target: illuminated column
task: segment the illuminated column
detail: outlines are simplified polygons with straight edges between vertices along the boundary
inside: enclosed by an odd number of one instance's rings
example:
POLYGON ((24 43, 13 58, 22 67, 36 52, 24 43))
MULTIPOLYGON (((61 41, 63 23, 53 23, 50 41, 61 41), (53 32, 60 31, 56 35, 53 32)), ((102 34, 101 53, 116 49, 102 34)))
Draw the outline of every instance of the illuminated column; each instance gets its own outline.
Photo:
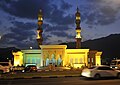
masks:
POLYGON ((81 48, 81 31, 80 22, 81 22, 79 9, 77 7, 77 12, 75 13, 76 19, 76 38, 75 36, 76 40, 76 48, 79 48, 77 49, 81 48))
POLYGON ((16 52, 12 52, 12 53, 14 56, 14 66, 18 66, 16 65, 22 66, 23 64, 23 53, 20 51, 16 52))
POLYGON ((37 39, 38 45, 42 45, 43 38, 42 35, 43 30, 42 29, 43 19, 42 10, 40 10, 38 14, 38 24, 37 35, 37 39))
POLYGON ((101 65, 101 58, 102 52, 97 52, 95 56, 95 63, 96 67, 97 65, 101 65))

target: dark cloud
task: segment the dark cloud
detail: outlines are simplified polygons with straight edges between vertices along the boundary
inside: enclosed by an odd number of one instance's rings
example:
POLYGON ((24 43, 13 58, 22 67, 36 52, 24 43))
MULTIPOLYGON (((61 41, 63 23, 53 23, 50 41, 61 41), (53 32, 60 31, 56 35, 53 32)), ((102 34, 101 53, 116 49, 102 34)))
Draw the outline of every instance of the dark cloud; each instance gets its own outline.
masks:
MULTIPOLYGON (((59 8, 55 5, 52 5, 53 9, 52 7, 52 11, 50 15, 51 15, 49 20, 48 21, 54 24, 60 25, 64 25, 73 24, 74 20, 73 22, 74 18, 73 15, 68 15, 64 16, 65 12, 65 11, 61 9, 57 9, 59 8)), ((66 10, 66 12, 67 12, 67 11, 66 10)))
POLYGON ((15 21, 11 23, 15 26, 11 27, 9 27, 9 30, 11 30, 11 32, 3 35, 1 41, 2 42, 6 43, 4 44, 12 45, 16 45, 16 47, 23 48, 28 48, 29 46, 33 46, 34 48, 37 47, 36 38, 37 37, 33 37, 37 35, 36 34, 34 31, 35 31, 35 27, 37 29, 35 24, 33 23, 29 23, 25 22, 27 23, 15 21))
MULTIPOLYGON (((52 40, 54 38, 54 34, 57 39, 57 37, 61 39, 65 37, 68 39, 74 39, 75 37, 76 36, 69 35, 66 33, 64 32, 72 28, 67 27, 70 25, 74 25, 75 23, 75 13, 71 13, 72 10, 71 9, 73 6, 71 1, 70 3, 72 4, 66 3, 70 0, 60 0, 60 3, 54 4, 54 0, 0 0, 0 11, 1 9, 4 10, 6 13, 7 11, 7 18, 8 22, 12 22, 9 25, 14 27, 9 27, 4 25, 3 28, 6 29, 6 28, 10 30, 11 31, 7 34, 3 33, 4 34, 0 42, 12 45, 15 45, 19 47, 26 48, 32 46, 37 47, 36 35, 35 31, 37 30, 37 17, 39 9, 42 9, 43 13, 43 17, 44 19, 42 29, 43 27, 43 36, 44 40, 43 43, 46 43, 46 40, 49 41, 48 39, 52 40), (36 24, 35 22, 31 22, 23 21, 23 20, 26 19, 31 21, 36 19, 36 24), (45 33, 49 33, 50 34, 45 34, 45 33), (68 13, 70 12, 71 14, 68 13), (18 20, 19 19, 20 19, 22 20, 18 20)), ((81 22, 85 22, 89 28, 93 28, 93 26, 98 25, 108 25, 115 22, 118 18, 118 16, 116 16, 120 10, 120 6, 117 7, 119 8, 114 9, 111 5, 107 4, 105 0, 81 0, 79 4, 78 2, 78 6, 80 10, 81 16, 81 22)), ((0 21, 0 25, 5 23, 0 21)), ((63 41, 58 39, 58 42, 62 42, 63 41)), ((55 44, 57 41, 56 39, 55 44)), ((75 9, 74 12, 76 11, 75 9)))
MULTIPOLYGON (((46 32, 48 32, 52 31, 50 32, 55 31, 64 31, 72 28, 67 27, 69 26, 67 25, 58 25, 52 26, 48 24, 47 25, 43 25, 43 29, 45 29, 46 32)), ((43 31, 44 31, 45 30, 43 30, 43 31)))
POLYGON ((37 23, 32 23, 34 22, 29 23, 31 22, 25 22, 27 23, 15 21, 11 23, 13 24, 13 25, 18 28, 22 30, 29 30, 27 31, 32 30, 36 28, 37 30, 37 23))
POLYGON ((56 32, 54 31, 50 33, 53 35, 55 35, 59 37, 66 37, 72 39, 73 37, 73 40, 75 36, 69 35, 65 32, 64 31, 60 31, 56 32))
POLYGON ((106 6, 102 8, 101 7, 100 11, 102 15, 101 16, 98 21, 98 23, 101 23, 101 25, 105 25, 110 24, 116 21, 117 19, 116 15, 118 11, 119 10, 114 10, 113 8, 109 6, 106 6))
POLYGON ((25 22, 27 23, 15 21, 11 23, 15 26, 14 27, 10 27, 11 32, 24 38, 25 37, 31 37, 32 35, 36 35, 34 32, 37 28, 36 24, 31 22, 32 23, 29 23, 25 22))
POLYGON ((32 18, 37 19, 38 10, 41 9, 43 10, 43 15, 45 19, 52 23, 59 24, 69 24, 73 23, 73 16, 69 15, 65 16, 62 16, 65 14, 65 10, 67 13, 67 10, 71 8, 73 6, 67 3, 63 1, 65 0, 63 0, 61 1, 62 5, 61 3, 61 9, 58 9, 58 6, 54 4, 50 4, 53 2, 49 2, 52 0, 35 0, 37 1, 31 0, 20 0, 14 1, 10 0, 12 1, 8 0, 7 1, 1 0, 3 1, 0 1, 1 4, 2 2, 1 7, 2 9, 9 13, 18 17, 28 18, 32 18))
POLYGON ((1 20, 0 22, 0 26, 2 24, 1 20))
POLYGON ((1 0, 0 3, 2 9, 9 13, 18 17, 29 18, 37 18, 38 10, 40 9, 45 10, 46 13, 50 13, 51 9, 50 5, 49 7, 50 0, 1 0))
POLYGON ((31 36, 36 34, 32 31, 26 31, 16 30, 12 29, 12 33, 13 32, 16 34, 13 36, 18 36, 17 40, 18 39, 23 40, 28 38, 29 37, 33 37, 31 36))
POLYGON ((30 46, 34 46, 32 47, 37 48, 37 45, 36 38, 32 38, 30 35, 29 38, 27 33, 25 36, 23 31, 23 35, 21 35, 14 33, 10 33, 3 35, 1 41, 0 42, 3 43, 3 42, 7 45, 15 45, 15 47, 18 47, 23 49, 24 48, 29 48, 30 46), (27 36, 26 37, 26 35, 27 35, 27 36))
POLYGON ((72 5, 67 3, 63 0, 60 1, 62 2, 61 9, 68 11, 66 10, 69 10, 72 6, 72 5))
POLYGON ((16 17, 8 16, 7 19, 12 22, 14 22, 15 18, 16 17))
MULTIPOLYGON (((31 0, 1 0, 0 3, 1 8, 7 12, 13 15, 20 17, 28 18, 32 18, 36 19, 37 17, 38 10, 41 9, 43 10, 44 18, 50 22, 54 24, 55 24, 59 25, 58 24, 62 25, 64 24, 66 25, 74 23, 74 16, 72 15, 68 15, 64 16, 64 14, 68 11, 66 10, 70 10, 71 7, 73 6, 69 4, 63 0, 61 0, 60 10, 59 8, 58 10, 58 6, 54 4, 50 4, 52 3, 51 0, 35 0, 37 1, 31 0)), ((117 14, 119 9, 114 9, 108 5, 105 4, 106 3, 105 0, 84 0, 84 1, 82 0, 79 6, 80 6, 81 13, 82 19, 82 21, 86 21, 87 24, 94 24, 98 25, 96 24, 106 25, 112 23, 116 21, 116 14, 117 14), (105 7, 101 7, 104 6, 100 4, 104 4, 105 5, 105 7), (103 13, 102 15, 99 13, 103 13), (104 19, 106 20, 103 20, 104 19)))
POLYGON ((115 22, 118 18, 117 19, 117 15, 120 10, 120 9, 114 9, 114 7, 113 7, 109 4, 107 4, 105 0, 90 0, 86 3, 89 4, 87 6, 83 5, 80 5, 81 11, 82 21, 84 21, 87 23, 85 24, 92 25, 108 25, 115 22))
POLYGON ((59 43, 60 43, 64 42, 61 40, 56 41, 59 43))
POLYGON ((97 4, 100 3, 104 3, 106 1, 102 0, 88 0, 90 1, 87 0, 85 1, 92 2, 93 2, 97 4))
POLYGON ((62 31, 57 32, 54 31, 50 33, 59 37, 67 37, 68 36, 67 33, 66 33, 62 31))

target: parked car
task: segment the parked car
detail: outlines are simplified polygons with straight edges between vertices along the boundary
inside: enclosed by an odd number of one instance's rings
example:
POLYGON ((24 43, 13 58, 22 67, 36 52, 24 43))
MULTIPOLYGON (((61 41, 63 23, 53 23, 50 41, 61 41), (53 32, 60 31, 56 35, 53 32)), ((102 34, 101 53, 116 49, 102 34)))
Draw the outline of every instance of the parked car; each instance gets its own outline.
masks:
POLYGON ((11 69, 12 72, 23 72, 21 71, 25 69, 25 67, 23 66, 13 66, 11 69))
POLYGON ((6 73, 10 72, 10 67, 11 69, 12 64, 8 62, 0 62, 0 73, 6 73))
POLYGON ((27 66, 26 66, 24 70, 21 72, 37 72, 37 66, 35 65, 29 65, 27 66))
POLYGON ((83 69, 81 75, 87 78, 101 79, 99 78, 103 77, 115 77, 120 78, 120 71, 116 70, 113 69, 108 66, 102 65, 100 66, 96 66, 89 68, 87 68, 83 69))
POLYGON ((115 59, 117 60, 112 60, 110 66, 110 68, 116 69, 120 69, 120 59, 115 59))

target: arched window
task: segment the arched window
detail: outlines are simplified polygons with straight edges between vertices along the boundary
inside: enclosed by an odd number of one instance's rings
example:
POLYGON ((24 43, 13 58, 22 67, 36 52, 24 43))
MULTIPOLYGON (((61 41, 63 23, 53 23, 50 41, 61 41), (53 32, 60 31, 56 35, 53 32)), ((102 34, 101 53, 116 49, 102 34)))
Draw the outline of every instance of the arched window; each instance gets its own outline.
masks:
POLYGON ((70 58, 70 63, 73 63, 73 58, 70 58))
POLYGON ((75 63, 78 63, 78 59, 76 57, 75 59, 75 63))
POLYGON ((83 63, 83 59, 81 57, 80 59, 80 63, 83 63))

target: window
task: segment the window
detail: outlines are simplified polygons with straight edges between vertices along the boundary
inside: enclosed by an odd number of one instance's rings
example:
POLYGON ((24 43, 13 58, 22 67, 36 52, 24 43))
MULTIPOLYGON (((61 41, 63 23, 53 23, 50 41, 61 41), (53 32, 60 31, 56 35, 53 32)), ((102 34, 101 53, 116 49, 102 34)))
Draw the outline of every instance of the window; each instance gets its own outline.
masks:
POLYGON ((118 61, 118 64, 120 64, 120 61, 118 61))
POLYGON ((111 65, 116 65, 117 61, 113 61, 112 60, 111 65))
POLYGON ((97 70, 114 70, 108 67, 98 67, 97 70))
POLYGON ((75 59, 75 63, 78 63, 78 59, 76 57, 75 59))
POLYGON ((94 66, 92 67, 88 68, 90 69, 94 69, 96 67, 94 66))
POLYGON ((36 59, 37 63, 40 63, 40 58, 38 58, 36 59))
POLYGON ((35 63, 35 59, 33 57, 32 59, 32 63, 35 63))
POLYGON ((27 63, 30 63, 30 59, 27 59, 27 63))
POLYGON ((5 66, 9 66, 9 63, 0 63, 0 65, 5 66))
POLYGON ((71 58, 70 61, 70 63, 73 63, 73 58, 71 58))
POLYGON ((83 63, 83 59, 81 57, 80 59, 80 63, 83 63))

